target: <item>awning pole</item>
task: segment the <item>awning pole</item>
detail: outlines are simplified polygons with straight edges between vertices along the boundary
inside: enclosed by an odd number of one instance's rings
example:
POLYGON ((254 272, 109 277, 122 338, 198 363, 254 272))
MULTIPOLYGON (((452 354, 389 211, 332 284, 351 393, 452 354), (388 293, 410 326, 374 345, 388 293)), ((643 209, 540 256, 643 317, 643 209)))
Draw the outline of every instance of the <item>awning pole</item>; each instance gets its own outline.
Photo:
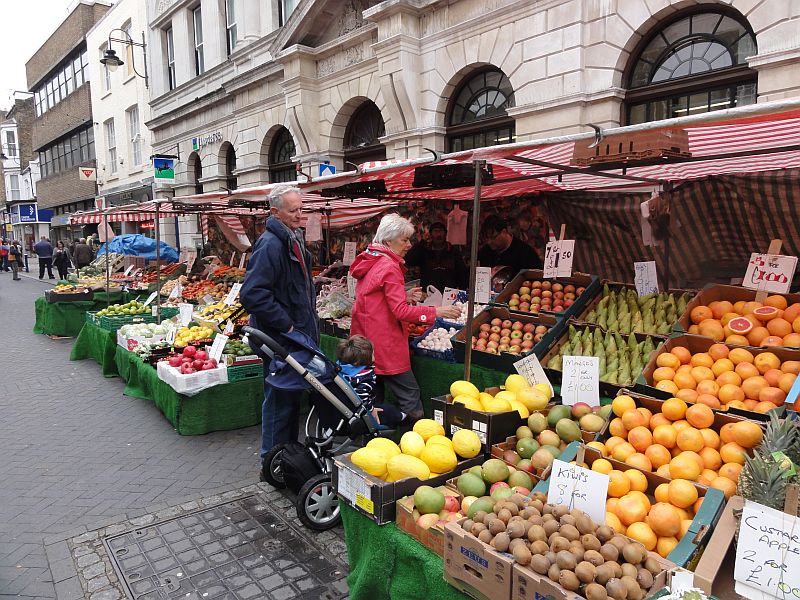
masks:
POLYGON ((464 370, 464 381, 470 381, 472 345, 471 336, 474 313, 475 288, 476 284, 476 267, 478 250, 480 223, 480 213, 481 181, 482 169, 486 164, 486 160, 473 160, 475 171, 475 180, 472 216, 472 230, 470 256, 470 270, 468 290, 468 304, 467 317, 464 329, 465 355, 464 370))
POLYGON ((161 319, 160 294, 160 267, 161 269, 160 260, 160 205, 158 201, 155 202, 155 226, 156 248, 156 266, 157 270, 156 285, 156 316, 159 323, 161 319))
POLYGON ((110 304, 110 262, 109 249, 108 226, 108 215, 104 213, 103 217, 104 221, 104 235, 106 239, 105 243, 106 247, 105 257, 106 257, 105 265, 106 275, 106 303, 108 308, 110 304))

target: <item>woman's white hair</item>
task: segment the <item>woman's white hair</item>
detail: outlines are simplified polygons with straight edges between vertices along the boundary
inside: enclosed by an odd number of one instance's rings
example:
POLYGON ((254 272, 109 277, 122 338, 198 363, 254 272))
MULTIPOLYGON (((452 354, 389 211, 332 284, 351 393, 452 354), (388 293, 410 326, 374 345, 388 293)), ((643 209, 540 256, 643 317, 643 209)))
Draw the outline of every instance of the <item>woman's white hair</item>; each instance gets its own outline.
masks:
POLYGON ((294 186, 288 185, 279 185, 272 190, 268 197, 270 207, 278 209, 282 209, 284 196, 290 193, 296 193, 302 196, 302 193, 300 189, 294 186))
POLYGON ((385 245, 386 243, 404 236, 411 236, 414 232, 414 225, 408 220, 395 213, 391 213, 384 216, 380 222, 372 243, 385 245))

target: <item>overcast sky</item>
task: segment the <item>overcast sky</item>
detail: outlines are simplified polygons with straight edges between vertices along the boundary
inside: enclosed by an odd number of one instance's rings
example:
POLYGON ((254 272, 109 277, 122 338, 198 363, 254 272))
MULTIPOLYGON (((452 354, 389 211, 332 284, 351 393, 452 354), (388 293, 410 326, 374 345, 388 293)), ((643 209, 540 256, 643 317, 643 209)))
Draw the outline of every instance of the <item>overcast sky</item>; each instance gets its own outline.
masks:
POLYGON ((25 64, 38 49, 67 17, 71 8, 77 5, 78 0, 0 0, 1 11, 0 16, 0 108, 7 109, 12 105, 11 95, 14 90, 28 90, 25 69, 25 64))

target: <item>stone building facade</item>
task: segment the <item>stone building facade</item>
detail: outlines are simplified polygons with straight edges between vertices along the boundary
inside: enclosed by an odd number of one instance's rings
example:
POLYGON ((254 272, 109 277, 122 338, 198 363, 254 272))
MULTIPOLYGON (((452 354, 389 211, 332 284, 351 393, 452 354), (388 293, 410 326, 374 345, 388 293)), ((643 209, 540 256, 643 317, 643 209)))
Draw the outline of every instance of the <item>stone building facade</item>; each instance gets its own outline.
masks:
POLYGON ((280 181, 292 173, 293 162, 316 174, 318 163, 329 162, 341 170, 349 163, 424 156, 428 150, 449 151, 512 141, 526 141, 587 130, 587 122, 608 127, 800 96, 800 9, 791 0, 416 0, 276 0, 265 2, 234 0, 148 0, 151 48, 153 147, 158 152, 180 153, 175 193, 179 195, 280 181))

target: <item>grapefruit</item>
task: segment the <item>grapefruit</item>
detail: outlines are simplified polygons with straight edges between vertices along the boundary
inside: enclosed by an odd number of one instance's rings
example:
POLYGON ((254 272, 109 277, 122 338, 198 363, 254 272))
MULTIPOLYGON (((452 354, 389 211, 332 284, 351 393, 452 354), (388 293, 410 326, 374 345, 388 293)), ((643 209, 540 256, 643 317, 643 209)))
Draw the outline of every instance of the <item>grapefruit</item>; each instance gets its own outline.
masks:
POLYGON ((714 317, 713 312, 706 306, 697 306, 691 310, 690 315, 691 321, 695 324, 699 324, 703 321, 707 319, 713 319, 714 317))
POLYGON ((761 322, 766 322, 779 316, 779 309, 772 306, 761 306, 751 311, 761 322))
POLYGON ((733 334, 745 336, 753 329, 753 325, 750 320, 744 317, 737 317, 730 320, 727 325, 728 329, 730 329, 733 334))
POLYGON ((791 323, 782 318, 778 317, 770 320, 767 324, 767 328, 771 335, 782 338, 792 333, 793 331, 791 323))
POLYGON ((786 310, 788 306, 788 303, 785 297, 780 295, 772 295, 767 297, 764 301, 765 306, 769 306, 781 310, 786 310))

